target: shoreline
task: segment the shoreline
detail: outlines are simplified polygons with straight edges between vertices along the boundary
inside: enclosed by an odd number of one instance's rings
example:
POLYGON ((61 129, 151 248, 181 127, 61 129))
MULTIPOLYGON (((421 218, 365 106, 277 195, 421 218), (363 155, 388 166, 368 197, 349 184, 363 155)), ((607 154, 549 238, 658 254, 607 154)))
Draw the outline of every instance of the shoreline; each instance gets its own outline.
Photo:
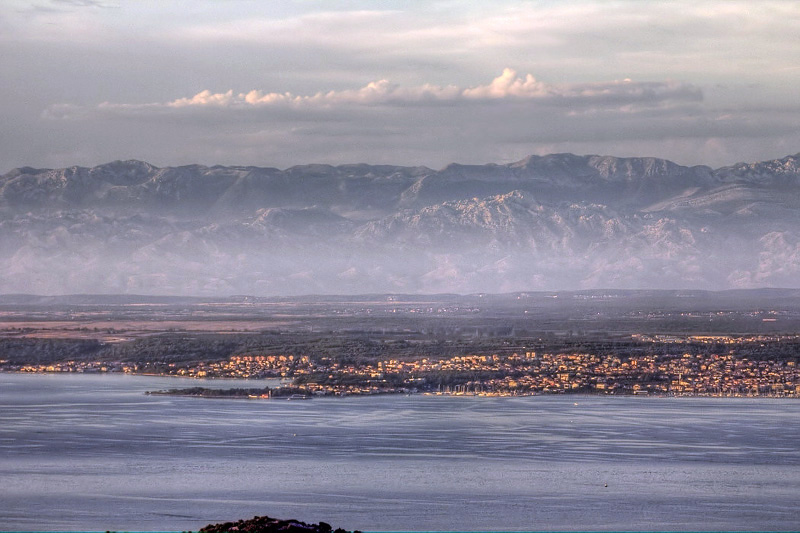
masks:
POLYGON ((481 391, 473 392, 461 390, 448 391, 436 390, 423 390, 413 387, 399 387, 395 389, 340 389, 335 385, 318 385, 312 389, 302 385, 295 385, 284 378, 242 378, 223 376, 191 376, 168 374, 126 372, 118 370, 90 371, 31 371, 0 369, 0 374, 51 376, 128 376, 146 378, 190 380, 201 383, 206 382, 246 382, 249 386, 276 380, 280 385, 276 387, 265 386, 259 389, 239 387, 221 388, 188 387, 179 390, 204 389, 209 394, 173 393, 167 390, 145 391, 149 395, 177 396, 216 399, 284 399, 292 394, 307 397, 303 399, 360 396, 433 396, 491 398, 517 398, 535 396, 556 396, 627 397, 632 396, 650 398, 749 398, 800 399, 800 393, 760 393, 756 394, 732 391, 727 393, 672 391, 651 390, 647 391, 611 390, 572 390, 568 389, 521 391, 481 391), (236 395, 229 392, 236 390, 258 390, 267 394, 271 391, 279 391, 274 398, 263 397, 260 393, 257 397, 246 394, 236 395), (281 389, 292 389, 292 393, 281 389))
MULTIPOLYGON (((546 397, 589 397, 593 398, 602 397, 678 398, 726 398, 759 399, 800 399, 800 396, 784 394, 756 394, 664 393, 639 393, 587 391, 542 391, 506 393, 500 392, 453 392, 401 390, 393 391, 387 390, 370 392, 331 392, 322 394, 306 393, 303 399, 390 396, 460 397, 465 398, 507 398, 546 397)), ((35 376, 125 376, 136 378, 156 378, 180 381, 191 380, 199 383, 208 382, 228 382, 245 381, 252 384, 281 378, 247 378, 182 376, 167 374, 135 373, 114 371, 102 372, 29 372, 14 370, 0 370, 0 374, 35 376)), ((238 389, 246 390, 242 387, 232 387, 228 389, 216 388, 205 388, 200 385, 177 390, 203 389, 210 392, 206 394, 184 392, 172 392, 168 390, 145 391, 145 395, 164 396, 172 396, 207 399, 252 400, 287 400, 291 395, 278 395, 271 398, 244 394, 240 395, 224 394, 224 392, 238 389)))

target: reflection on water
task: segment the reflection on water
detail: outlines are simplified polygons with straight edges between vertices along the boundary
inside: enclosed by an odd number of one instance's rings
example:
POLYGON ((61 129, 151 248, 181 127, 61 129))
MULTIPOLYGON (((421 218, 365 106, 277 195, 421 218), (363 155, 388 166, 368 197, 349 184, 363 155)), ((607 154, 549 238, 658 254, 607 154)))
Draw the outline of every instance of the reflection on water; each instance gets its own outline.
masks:
MULTIPOLYGON (((366 530, 741 529, 796 529, 800 519, 795 497, 800 491, 800 401, 771 399, 554 397, 496 398, 397 396, 313 400, 306 402, 202 399, 143 395, 146 390, 198 385, 202 382, 153 377, 64 375, 52 376, 0 375, 0 474, 4 487, 0 516, 5 529, 195 529, 210 522, 267 514, 366 530)), ((263 382, 211 381, 201 386, 261 386, 263 382)))

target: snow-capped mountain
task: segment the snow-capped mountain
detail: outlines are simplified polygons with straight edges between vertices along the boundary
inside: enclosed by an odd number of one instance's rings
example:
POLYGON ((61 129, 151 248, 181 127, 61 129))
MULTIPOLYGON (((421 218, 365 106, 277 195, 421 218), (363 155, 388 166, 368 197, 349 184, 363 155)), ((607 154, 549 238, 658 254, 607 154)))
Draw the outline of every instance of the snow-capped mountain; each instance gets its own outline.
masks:
POLYGON ((159 168, 141 161, 119 161, 91 168, 42 169, 16 168, 0 178, 0 292, 57 293, 276 294, 386 292, 459 292, 602 287, 625 288, 721 288, 800 285, 800 156, 714 169, 704 166, 686 167, 661 159, 551 154, 502 165, 450 165, 438 171, 423 167, 355 165, 301 165, 284 170, 257 167, 189 166, 159 168))

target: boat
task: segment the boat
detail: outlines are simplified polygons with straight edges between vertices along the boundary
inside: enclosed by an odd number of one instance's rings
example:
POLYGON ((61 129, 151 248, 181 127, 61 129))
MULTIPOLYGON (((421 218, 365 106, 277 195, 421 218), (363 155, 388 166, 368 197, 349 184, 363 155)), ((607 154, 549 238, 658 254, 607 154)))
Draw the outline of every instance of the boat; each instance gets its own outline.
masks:
POLYGON ((312 398, 310 395, 300 394, 293 394, 289 396, 288 395, 287 400, 308 400, 312 398))

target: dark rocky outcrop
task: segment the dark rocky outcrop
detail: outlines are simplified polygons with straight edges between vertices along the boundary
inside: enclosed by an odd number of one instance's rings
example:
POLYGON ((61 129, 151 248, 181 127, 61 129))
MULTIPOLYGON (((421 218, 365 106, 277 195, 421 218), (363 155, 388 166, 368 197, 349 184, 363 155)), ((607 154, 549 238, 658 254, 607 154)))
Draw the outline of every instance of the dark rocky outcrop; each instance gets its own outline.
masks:
MULTIPOLYGON (((296 520, 283 520, 272 518, 268 516, 256 516, 251 519, 208 525, 199 530, 199 533, 226 533, 230 532, 247 533, 351 533, 341 528, 333 530, 331 526, 325 522, 321 522, 317 524, 309 524, 296 520)), ((361 533, 357 531, 352 533, 361 533)))

